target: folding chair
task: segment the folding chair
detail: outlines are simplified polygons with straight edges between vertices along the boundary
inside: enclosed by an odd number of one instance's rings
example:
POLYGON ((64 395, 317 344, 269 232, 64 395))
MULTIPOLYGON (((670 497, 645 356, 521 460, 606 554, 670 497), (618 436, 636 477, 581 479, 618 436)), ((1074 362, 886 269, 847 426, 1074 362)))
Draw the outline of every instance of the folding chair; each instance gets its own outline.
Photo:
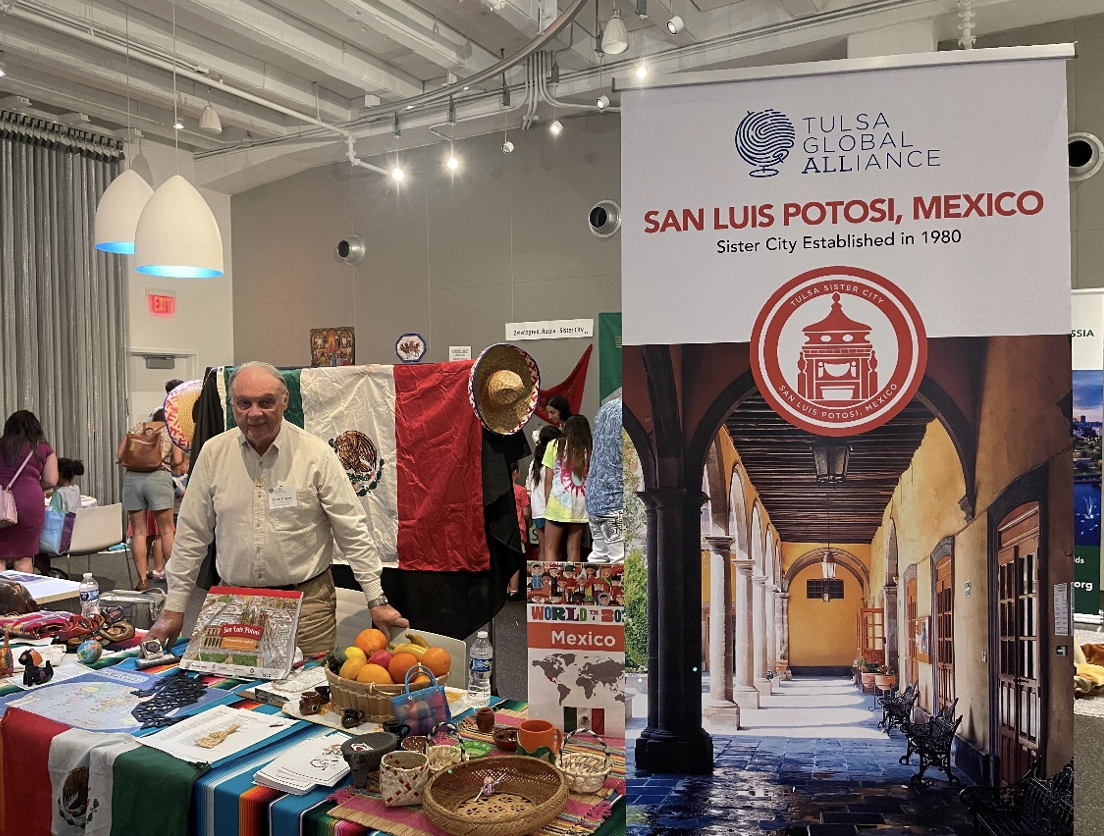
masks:
POLYGON ((86 556, 86 571, 91 571, 91 556, 118 545, 123 544, 129 578, 133 587, 130 556, 126 544, 126 534, 123 508, 121 503, 111 505, 82 508, 76 511, 69 551, 63 554, 67 561, 67 570, 72 578, 71 560, 72 556, 86 556))

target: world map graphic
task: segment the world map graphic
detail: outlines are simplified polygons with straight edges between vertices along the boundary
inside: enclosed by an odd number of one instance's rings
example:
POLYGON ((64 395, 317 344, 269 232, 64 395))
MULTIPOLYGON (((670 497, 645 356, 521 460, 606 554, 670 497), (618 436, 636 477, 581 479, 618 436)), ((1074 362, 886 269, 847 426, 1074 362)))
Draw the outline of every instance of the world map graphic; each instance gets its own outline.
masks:
POLYGON ((598 691, 605 690, 616 700, 624 702, 624 694, 620 687, 620 683, 624 670, 624 665, 622 661, 607 659, 596 661, 587 660, 574 653, 554 653, 532 661, 532 666, 541 670, 548 680, 555 683, 559 696, 559 705, 563 705, 577 688, 581 689, 586 700, 592 700, 598 691))

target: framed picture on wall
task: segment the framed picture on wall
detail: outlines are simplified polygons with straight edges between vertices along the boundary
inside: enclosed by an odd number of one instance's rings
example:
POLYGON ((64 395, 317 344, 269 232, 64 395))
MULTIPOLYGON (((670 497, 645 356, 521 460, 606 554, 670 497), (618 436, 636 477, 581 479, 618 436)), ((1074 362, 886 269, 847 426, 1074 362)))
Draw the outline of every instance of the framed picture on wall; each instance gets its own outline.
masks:
POLYGON ((316 367, 353 365, 355 361, 355 340, 353 327, 311 329, 310 333, 311 351, 311 366, 316 367))
POLYGON ((919 662, 930 662, 930 628, 931 616, 925 616, 917 619, 916 624, 916 634, 914 638, 916 645, 916 657, 919 662))

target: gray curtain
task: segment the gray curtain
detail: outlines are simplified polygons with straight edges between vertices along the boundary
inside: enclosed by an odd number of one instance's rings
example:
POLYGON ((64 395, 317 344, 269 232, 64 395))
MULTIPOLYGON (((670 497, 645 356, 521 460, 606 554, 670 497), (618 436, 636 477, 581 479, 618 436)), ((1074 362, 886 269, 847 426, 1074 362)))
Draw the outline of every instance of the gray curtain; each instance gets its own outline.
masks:
POLYGON ((30 409, 40 418, 47 440, 59 456, 82 459, 87 473, 76 481, 84 493, 96 496, 102 505, 118 501, 122 479, 114 458, 117 444, 125 434, 129 329, 126 257, 98 252, 93 246, 95 212, 100 196, 120 170, 121 147, 118 141, 33 118, 0 112, 0 421, 18 409, 30 409))

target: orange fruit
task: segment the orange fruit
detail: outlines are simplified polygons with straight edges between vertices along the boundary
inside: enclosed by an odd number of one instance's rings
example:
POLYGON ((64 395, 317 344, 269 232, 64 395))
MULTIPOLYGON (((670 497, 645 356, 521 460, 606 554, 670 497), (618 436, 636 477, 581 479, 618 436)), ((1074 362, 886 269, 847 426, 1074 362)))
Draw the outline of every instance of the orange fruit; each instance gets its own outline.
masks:
POLYGON ((431 671, 436 676, 442 676, 448 673, 451 667, 451 657, 445 649, 438 647, 429 647, 423 655, 421 663, 431 671))
POLYGON ((357 676, 357 681, 363 683, 372 683, 382 685, 386 685, 393 684, 392 679, 387 670, 380 665, 372 664, 365 664, 360 670, 357 676))
POLYGON ((423 673, 419 673, 411 682, 411 687, 414 688, 415 686, 422 687, 430 685, 431 681, 428 676, 423 673))
POLYGON ((367 664, 365 660, 357 658, 353 658, 346 661, 342 666, 340 670, 339 675, 343 678, 351 680, 356 680, 360 671, 367 664))
POLYGON ((419 663, 416 658, 412 653, 401 652, 394 655, 388 667, 388 671, 393 681, 399 684, 403 683, 408 670, 419 663))
POLYGON ((386 649, 388 641, 386 636, 380 631, 374 628, 369 628, 360 632, 353 643, 364 652, 366 656, 370 656, 377 651, 386 649))

